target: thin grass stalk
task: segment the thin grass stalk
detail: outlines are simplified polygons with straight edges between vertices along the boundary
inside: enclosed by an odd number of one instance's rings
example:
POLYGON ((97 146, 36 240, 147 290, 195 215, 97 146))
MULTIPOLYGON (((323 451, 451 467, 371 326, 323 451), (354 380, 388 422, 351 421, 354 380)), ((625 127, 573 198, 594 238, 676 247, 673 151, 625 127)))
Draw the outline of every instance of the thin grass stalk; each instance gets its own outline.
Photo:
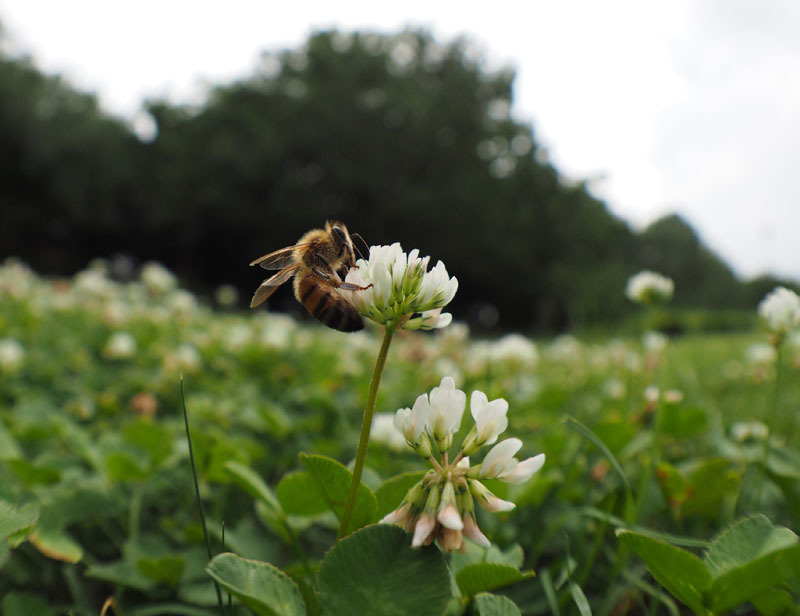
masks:
MULTIPOLYGON (((181 376, 180 385, 181 397, 190 461, 196 496, 201 522, 209 560, 213 558, 205 517, 204 510, 200 494, 198 478, 191 440, 187 409, 185 399, 184 382, 181 376)), ((214 584, 218 601, 218 605, 222 616, 225 616, 225 612, 221 590, 215 579, 214 584)))

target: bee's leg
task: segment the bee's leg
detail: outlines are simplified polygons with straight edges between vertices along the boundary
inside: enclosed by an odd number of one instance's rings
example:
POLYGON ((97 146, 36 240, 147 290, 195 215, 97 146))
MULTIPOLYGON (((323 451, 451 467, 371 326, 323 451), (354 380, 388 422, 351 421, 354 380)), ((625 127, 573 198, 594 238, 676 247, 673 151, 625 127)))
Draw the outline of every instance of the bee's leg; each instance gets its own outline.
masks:
POLYGON ((352 290, 350 291, 359 290, 364 290, 368 289, 374 285, 370 284, 365 287, 346 282, 342 282, 338 288, 345 290, 352 290))
POLYGON ((316 267, 311 268, 315 275, 325 282, 331 282, 331 277, 326 273, 316 267))

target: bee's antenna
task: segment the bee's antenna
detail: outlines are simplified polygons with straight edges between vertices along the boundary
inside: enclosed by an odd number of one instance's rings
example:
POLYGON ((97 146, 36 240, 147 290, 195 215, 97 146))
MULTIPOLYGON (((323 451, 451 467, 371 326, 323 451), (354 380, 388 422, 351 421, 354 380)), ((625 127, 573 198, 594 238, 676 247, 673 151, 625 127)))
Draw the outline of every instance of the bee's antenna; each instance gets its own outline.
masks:
MULTIPOLYGON (((369 247, 368 245, 361 235, 357 233, 351 234, 351 239, 359 239, 364 245, 368 253, 369 251, 369 247)), ((358 246, 354 244, 354 246, 359 255, 359 257, 363 259, 365 258, 363 254, 359 249, 358 246)))

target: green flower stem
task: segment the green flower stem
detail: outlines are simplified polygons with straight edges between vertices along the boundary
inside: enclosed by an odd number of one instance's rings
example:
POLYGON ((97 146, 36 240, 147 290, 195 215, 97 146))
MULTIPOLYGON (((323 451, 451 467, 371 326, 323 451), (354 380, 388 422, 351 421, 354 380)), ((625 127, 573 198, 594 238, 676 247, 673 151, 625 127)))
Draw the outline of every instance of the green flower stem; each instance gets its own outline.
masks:
POLYGON ((381 347, 376 361, 364 414, 359 444, 353 471, 353 477, 340 524, 338 539, 342 538, 347 534, 359 487, 365 461, 372 421, 374 413, 378 389, 388 354, 389 347, 394 333, 394 327, 386 327, 381 347))

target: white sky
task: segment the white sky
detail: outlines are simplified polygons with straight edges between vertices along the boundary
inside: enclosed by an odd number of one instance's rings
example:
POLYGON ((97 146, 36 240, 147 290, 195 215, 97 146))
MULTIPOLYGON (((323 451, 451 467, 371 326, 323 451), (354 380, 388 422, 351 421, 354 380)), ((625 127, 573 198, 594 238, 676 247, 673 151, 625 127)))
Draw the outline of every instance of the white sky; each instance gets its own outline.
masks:
POLYGON ((174 102, 201 100, 205 85, 248 75, 256 66, 261 51, 298 46, 313 30, 331 27, 395 32, 405 26, 426 26, 443 42, 465 34, 482 47, 491 66, 513 65, 517 70, 513 113, 518 120, 533 121, 537 135, 561 172, 573 178, 597 178, 592 188, 615 212, 640 227, 672 210, 683 214, 707 242, 744 277, 769 272, 800 278, 800 186, 795 175, 800 165, 800 3, 795 0, 665 0, 646 2, 639 0, 497 0, 487 3, 407 0, 401 3, 364 0, 270 2, 266 0, 0 0, 0 21, 15 51, 28 51, 42 70, 62 73, 77 87, 96 92, 105 108, 125 117, 134 118, 143 98, 168 95, 174 102))

